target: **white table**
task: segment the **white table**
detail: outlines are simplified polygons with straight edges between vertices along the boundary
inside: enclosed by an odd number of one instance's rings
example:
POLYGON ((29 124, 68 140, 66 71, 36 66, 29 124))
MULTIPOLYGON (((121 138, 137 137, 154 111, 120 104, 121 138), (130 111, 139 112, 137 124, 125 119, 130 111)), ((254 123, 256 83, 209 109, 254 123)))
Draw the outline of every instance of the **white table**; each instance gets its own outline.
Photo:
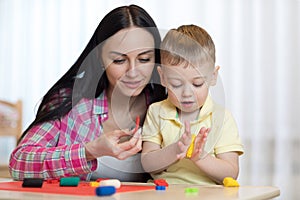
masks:
MULTIPOLYGON (((257 200, 262 199, 270 199, 279 196, 280 192, 279 188, 270 186, 246 186, 234 187, 212 186, 183 185, 170 185, 165 191, 151 190, 132 192, 117 193, 111 196, 101 197, 101 199, 106 200, 131 200, 135 199, 140 200, 175 200, 173 199, 186 200, 184 199, 191 200, 197 199, 206 200, 204 199, 212 200, 247 199, 253 199, 257 200), (194 194, 186 194, 184 189, 188 187, 191 188, 198 188, 198 193, 194 194)), ((53 199, 60 200, 76 200, 83 199, 81 200, 92 199, 99 200, 99 197, 95 196, 84 196, 64 195, 58 194, 40 193, 0 190, 0 199, 26 199, 31 200, 42 199, 49 200, 53 199)), ((132 184, 141 185, 141 183, 123 183, 126 184, 132 184)), ((4 179, 1 181, 9 181, 4 179)))

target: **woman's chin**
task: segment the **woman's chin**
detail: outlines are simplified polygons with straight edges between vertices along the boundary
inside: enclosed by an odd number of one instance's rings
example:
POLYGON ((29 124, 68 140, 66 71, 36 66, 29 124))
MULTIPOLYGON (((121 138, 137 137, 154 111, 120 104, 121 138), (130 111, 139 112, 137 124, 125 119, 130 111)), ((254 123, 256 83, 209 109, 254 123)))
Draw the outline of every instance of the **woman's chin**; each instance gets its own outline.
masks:
POLYGON ((124 94, 126 96, 138 96, 142 91, 144 87, 141 86, 136 88, 132 88, 124 87, 120 88, 120 92, 124 94))

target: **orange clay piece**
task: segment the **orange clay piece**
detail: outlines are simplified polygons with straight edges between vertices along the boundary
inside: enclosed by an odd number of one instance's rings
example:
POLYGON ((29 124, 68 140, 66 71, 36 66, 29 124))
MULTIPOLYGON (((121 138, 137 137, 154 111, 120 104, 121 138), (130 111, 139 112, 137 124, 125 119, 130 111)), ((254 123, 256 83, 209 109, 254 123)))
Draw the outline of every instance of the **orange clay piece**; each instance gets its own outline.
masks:
POLYGON ((186 156, 187 158, 191 158, 194 148, 194 142, 196 137, 197 136, 193 134, 192 136, 192 140, 190 145, 187 151, 186 156))
POLYGON ((138 130, 140 122, 140 116, 137 116, 136 119, 136 125, 134 131, 135 132, 138 130))
POLYGON ((223 183, 225 187, 239 187, 239 183, 236 181, 238 180, 236 180, 231 177, 226 177, 223 179, 223 183))

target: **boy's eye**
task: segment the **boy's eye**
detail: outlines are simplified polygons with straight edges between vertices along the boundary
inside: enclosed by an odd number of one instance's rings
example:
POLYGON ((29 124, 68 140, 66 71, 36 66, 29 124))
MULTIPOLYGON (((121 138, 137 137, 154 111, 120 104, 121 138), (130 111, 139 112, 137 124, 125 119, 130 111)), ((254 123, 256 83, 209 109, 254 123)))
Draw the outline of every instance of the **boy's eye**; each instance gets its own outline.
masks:
POLYGON ((202 87, 204 84, 204 82, 200 84, 193 84, 195 88, 196 87, 202 87))
POLYGON ((175 85, 171 84, 172 87, 174 88, 178 88, 182 86, 181 84, 179 85, 175 85))

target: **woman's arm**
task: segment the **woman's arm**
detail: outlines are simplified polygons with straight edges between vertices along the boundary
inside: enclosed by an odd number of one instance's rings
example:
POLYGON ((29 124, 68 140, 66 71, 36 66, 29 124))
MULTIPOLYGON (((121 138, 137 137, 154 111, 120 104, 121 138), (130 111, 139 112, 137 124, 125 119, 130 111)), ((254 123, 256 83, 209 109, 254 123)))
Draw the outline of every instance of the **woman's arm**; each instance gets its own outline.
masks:
POLYGON ((11 175, 13 179, 20 180, 27 177, 46 178, 56 178, 73 175, 87 174, 96 169, 97 165, 96 159, 88 163, 85 156, 85 150, 84 145, 79 143, 75 144, 74 141, 65 141, 63 145, 57 146, 58 142, 67 139, 62 131, 60 121, 56 121, 48 122, 32 127, 24 137, 23 139, 11 155, 9 165, 11 175))

